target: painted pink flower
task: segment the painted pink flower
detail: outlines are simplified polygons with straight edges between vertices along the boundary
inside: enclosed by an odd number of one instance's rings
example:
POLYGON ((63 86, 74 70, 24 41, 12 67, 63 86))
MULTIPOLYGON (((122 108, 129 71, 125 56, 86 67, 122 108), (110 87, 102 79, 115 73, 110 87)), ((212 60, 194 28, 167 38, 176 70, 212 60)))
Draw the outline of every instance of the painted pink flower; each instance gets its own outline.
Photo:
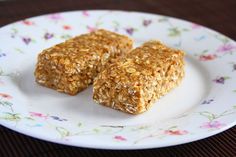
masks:
POLYGON ((61 15, 58 13, 54 13, 56 14, 50 14, 48 17, 52 20, 59 21, 57 20, 62 20, 63 19, 61 15))
POLYGON ((87 18, 89 15, 88 11, 82 11, 82 15, 86 16, 87 18))
POLYGON ((231 51, 235 49, 236 49, 236 45, 233 45, 229 43, 228 44, 224 44, 220 46, 217 50, 217 52, 222 53, 231 51))
POLYGON ((12 99, 12 96, 9 95, 4 93, 0 93, 0 97, 7 99, 12 99))
POLYGON ((213 60, 218 57, 216 56, 218 55, 212 54, 214 55, 210 54, 208 55, 200 55, 199 58, 200 61, 208 61, 213 60))
POLYGON ((35 117, 37 117, 47 119, 48 117, 48 116, 41 113, 34 112, 30 112, 30 116, 35 117))
POLYGON ((118 136, 114 136, 114 140, 115 139, 119 141, 127 141, 127 139, 122 136, 116 135, 118 136))
POLYGON ((88 31, 91 32, 96 31, 98 29, 96 27, 88 26, 87 27, 88 31))
POLYGON ((192 23, 191 28, 194 29, 198 29, 202 27, 202 26, 195 23, 192 23))
POLYGON ((72 29, 71 28, 71 26, 67 25, 63 25, 63 29, 68 30, 72 29))
POLYGON ((36 24, 34 22, 27 20, 23 20, 23 22, 22 20, 23 24, 30 26, 36 24))
POLYGON ((219 129, 224 126, 226 125, 218 121, 212 121, 210 122, 206 122, 202 124, 204 125, 200 126, 200 128, 211 129, 219 129))
POLYGON ((184 130, 165 130, 164 133, 168 135, 183 135, 188 134, 188 131, 184 130))

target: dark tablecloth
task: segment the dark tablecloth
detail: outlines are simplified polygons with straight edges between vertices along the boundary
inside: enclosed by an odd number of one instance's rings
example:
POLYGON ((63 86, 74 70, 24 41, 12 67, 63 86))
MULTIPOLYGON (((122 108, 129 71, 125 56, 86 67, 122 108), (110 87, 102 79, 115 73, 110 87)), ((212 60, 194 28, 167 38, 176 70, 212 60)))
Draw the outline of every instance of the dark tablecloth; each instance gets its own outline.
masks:
MULTIPOLYGON (((105 0, 56 0, 52 1, 40 0, 21 0, 15 1, 10 1, 0 2, 0 26, 25 18, 48 13, 72 10, 97 9, 106 9, 127 10, 148 12, 162 14, 187 20, 209 27, 222 33, 230 37, 235 40, 236 38, 236 0, 156 0, 105 0)), ((0 126, 0 157, 19 157, 66 156, 104 156, 102 157, 111 156, 116 157, 127 156, 146 156, 153 157, 153 156, 168 157, 236 157, 236 126, 222 133, 206 139, 182 145, 163 148, 144 150, 120 151, 88 149, 67 146, 51 143, 35 139, 12 131, 4 127, 0 126)))

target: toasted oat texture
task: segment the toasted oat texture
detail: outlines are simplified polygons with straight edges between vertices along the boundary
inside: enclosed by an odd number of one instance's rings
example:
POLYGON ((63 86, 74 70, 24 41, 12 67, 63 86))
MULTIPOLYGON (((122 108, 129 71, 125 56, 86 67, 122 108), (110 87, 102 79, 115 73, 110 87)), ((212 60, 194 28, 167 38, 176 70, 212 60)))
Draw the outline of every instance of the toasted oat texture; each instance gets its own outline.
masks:
POLYGON ((157 41, 150 41, 126 54, 115 62, 107 66, 102 72, 98 74, 94 81, 93 92, 93 97, 96 102, 115 109, 125 112, 133 114, 138 114, 143 112, 147 110, 155 101, 175 87, 179 84, 184 76, 184 52, 170 48, 157 41))
POLYGON ((35 73, 36 82, 44 86, 55 89, 58 91, 74 95, 87 87, 92 83, 94 78, 101 70, 105 65, 106 63, 127 52, 131 50, 133 41, 127 37, 123 35, 100 29, 94 32, 86 34, 81 35, 68 40, 45 50, 38 55, 38 61, 36 67, 35 73))

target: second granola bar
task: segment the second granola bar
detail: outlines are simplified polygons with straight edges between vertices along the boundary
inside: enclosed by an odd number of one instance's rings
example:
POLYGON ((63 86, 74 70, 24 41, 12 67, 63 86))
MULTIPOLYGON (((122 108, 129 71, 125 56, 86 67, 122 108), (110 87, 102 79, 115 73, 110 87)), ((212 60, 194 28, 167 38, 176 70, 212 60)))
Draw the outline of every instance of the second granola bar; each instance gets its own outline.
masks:
POLYGON ((123 111, 128 113, 135 114, 141 113, 147 110, 154 102, 157 99, 164 95, 179 84, 182 79, 184 75, 184 60, 183 62, 184 53, 179 50, 172 49, 164 45, 157 41, 150 41, 139 47, 133 50, 122 58, 115 62, 109 65, 95 78, 94 83, 94 92, 93 97, 95 101, 106 106, 123 111))

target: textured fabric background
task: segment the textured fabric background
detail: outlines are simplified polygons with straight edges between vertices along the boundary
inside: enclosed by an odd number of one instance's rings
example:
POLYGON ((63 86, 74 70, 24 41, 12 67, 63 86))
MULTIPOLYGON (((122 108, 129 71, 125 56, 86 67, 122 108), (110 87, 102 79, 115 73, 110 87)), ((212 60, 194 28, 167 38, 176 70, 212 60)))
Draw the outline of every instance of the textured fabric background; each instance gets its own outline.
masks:
MULTIPOLYGON (((236 40, 236 0, 153 0, 104 0, 56 0, 52 1, 44 0, 13 0, 9 1, 0 1, 0 26, 25 18, 48 13, 72 10, 91 9, 106 9, 129 10, 156 13, 176 17, 194 22, 206 26, 222 33, 236 40)), ((161 157, 236 157, 236 126, 220 134, 206 139, 182 145, 164 148, 144 150, 124 151, 101 150, 80 148, 60 145, 39 140, 20 134, 0 126, 0 157, 49 157, 61 156, 65 157, 74 156, 72 157, 78 156, 82 157, 87 156, 95 156, 102 157, 111 156, 115 157, 132 156, 140 157, 147 156, 152 157, 156 156, 161 157)))

